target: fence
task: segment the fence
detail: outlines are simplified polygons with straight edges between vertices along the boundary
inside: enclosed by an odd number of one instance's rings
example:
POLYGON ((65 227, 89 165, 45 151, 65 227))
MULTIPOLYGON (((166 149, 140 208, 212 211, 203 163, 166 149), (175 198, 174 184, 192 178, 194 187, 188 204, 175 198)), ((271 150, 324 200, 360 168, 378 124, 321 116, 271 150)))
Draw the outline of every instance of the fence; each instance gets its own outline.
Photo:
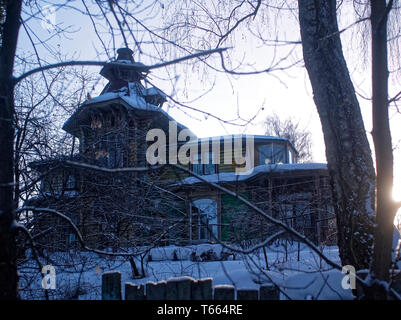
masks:
MULTIPOLYGON (((166 281, 152 282, 147 282, 146 285, 138 285, 127 282, 125 284, 125 300, 279 300, 280 292, 278 288, 272 285, 263 285, 259 289, 237 289, 231 285, 216 285, 213 287, 211 278, 207 278, 196 280, 190 277, 186 277, 171 278, 166 281)), ((102 275, 102 300, 122 300, 122 285, 120 272, 107 272, 102 275)))

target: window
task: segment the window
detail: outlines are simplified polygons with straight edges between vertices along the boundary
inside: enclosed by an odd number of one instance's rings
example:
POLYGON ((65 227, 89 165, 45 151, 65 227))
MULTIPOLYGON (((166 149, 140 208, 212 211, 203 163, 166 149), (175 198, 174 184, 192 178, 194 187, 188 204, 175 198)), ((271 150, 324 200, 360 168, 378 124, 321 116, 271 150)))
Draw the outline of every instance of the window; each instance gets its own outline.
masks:
POLYGON ((110 150, 108 153, 108 167, 111 168, 122 168, 123 166, 123 153, 121 149, 119 148, 115 149, 117 150, 110 150))
POLYGON ((199 175, 203 175, 203 167, 201 159, 201 154, 196 154, 198 155, 195 155, 197 162, 192 164, 192 171, 195 173, 199 175))
POLYGON ((259 165, 269 164, 272 163, 272 144, 270 143, 268 144, 259 146, 259 165))
POLYGON ((118 147, 116 151, 116 165, 118 168, 122 168, 124 165, 124 154, 122 150, 118 147))
POLYGON ((197 227, 195 229, 195 234, 191 235, 193 239, 215 241, 218 236, 218 230, 217 207, 217 202, 213 199, 201 199, 195 200, 192 204, 192 225, 197 227))
POLYGON ((307 228, 311 227, 312 223, 311 222, 311 214, 309 204, 308 202, 299 202, 295 204, 296 215, 296 219, 295 223, 297 228, 307 228))
POLYGON ((206 156, 207 157, 204 162, 203 167, 204 173, 205 175, 212 174, 216 173, 216 166, 212 163, 213 157, 213 153, 209 152, 206 156))
POLYGON ((284 220, 284 223, 291 227, 293 226, 293 222, 294 208, 293 204, 283 204, 281 205, 280 206, 280 211, 282 220, 284 220))
POLYGON ((72 244, 74 243, 76 238, 75 233, 70 233, 69 236, 68 240, 68 244, 72 244))
POLYGON ((102 150, 97 150, 95 153, 95 157, 97 161, 97 164, 102 167, 106 167, 107 166, 107 162, 108 154, 106 151, 102 150))
POLYGON ((43 185, 43 191, 48 192, 59 192, 63 190, 63 176, 62 172, 58 171, 51 175, 50 175, 44 180, 43 185))
POLYGON ((285 150, 285 146, 284 144, 274 143, 270 143, 268 144, 259 146, 259 165, 270 164, 280 164, 287 163, 285 150))
POLYGON ((281 164, 286 163, 285 154, 285 146, 282 144, 276 144, 275 142, 273 149, 273 162, 277 164, 281 164))
POLYGON ((102 127, 102 123, 100 119, 94 118, 93 118, 91 122, 91 128, 95 129, 100 128, 102 127))
POLYGON ((108 153, 108 168, 115 168, 115 153, 117 153, 113 150, 110 150, 108 153))
POLYGON ((67 191, 69 189, 74 189, 75 187, 75 177, 73 175, 69 175, 67 180, 66 187, 67 191))
POLYGON ((197 154, 197 162, 199 163, 193 163, 192 166, 192 171, 197 174, 200 175, 208 175, 217 173, 217 165, 216 165, 212 163, 213 158, 213 154, 214 153, 210 152, 202 155, 201 154, 197 154))
POLYGON ((97 161, 99 166, 111 168, 120 168, 124 167, 124 150, 119 141, 122 139, 118 136, 110 135, 97 144, 97 149, 99 149, 95 151, 95 157, 97 161))

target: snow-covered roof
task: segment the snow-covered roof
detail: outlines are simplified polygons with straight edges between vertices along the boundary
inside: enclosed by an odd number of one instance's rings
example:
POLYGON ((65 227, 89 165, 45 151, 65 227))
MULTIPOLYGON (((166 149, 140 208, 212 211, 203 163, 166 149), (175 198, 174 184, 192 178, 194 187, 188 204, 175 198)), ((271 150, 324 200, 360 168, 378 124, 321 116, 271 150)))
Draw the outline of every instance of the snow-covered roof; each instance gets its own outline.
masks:
POLYGON ((230 134, 232 135, 227 135, 208 137, 199 138, 198 137, 197 142, 208 141, 215 141, 219 140, 222 141, 227 138, 240 138, 244 139, 248 138, 252 138, 255 140, 271 140, 284 141, 288 141, 288 139, 281 137, 262 135, 242 134, 230 134))
MULTIPOLYGON (((89 106, 94 105, 100 103, 116 100, 122 100, 130 107, 137 110, 156 112, 163 114, 170 121, 177 121, 168 114, 168 113, 161 108, 145 101, 145 96, 150 95, 154 95, 158 94, 165 99, 166 95, 156 88, 151 88, 140 90, 141 94, 137 94, 138 88, 131 87, 128 91, 128 87, 124 87, 117 91, 107 92, 102 94, 97 97, 86 100, 63 125, 64 130, 69 128, 72 124, 73 119, 84 109, 85 109, 89 106)), ((182 129, 187 129, 187 127, 177 122, 178 127, 182 129)))
POLYGON ((86 100, 82 105, 88 105, 103 102, 109 101, 120 98, 130 105, 132 107, 136 109, 142 110, 157 111, 165 111, 156 106, 146 102, 144 98, 131 91, 128 95, 128 91, 126 87, 121 90, 116 92, 107 92, 89 100, 86 100))
POLYGON ((116 65, 118 65, 120 63, 125 64, 129 64, 136 67, 143 69, 146 69, 146 65, 140 62, 133 62, 129 60, 123 59, 117 59, 113 61, 111 61, 111 64, 116 65))
POLYGON ((158 89, 154 87, 150 87, 150 88, 145 89, 145 94, 149 96, 159 95, 163 98, 166 99, 167 97, 165 93, 158 89))
MULTIPOLYGON (((254 177, 257 175, 265 173, 275 173, 292 171, 305 170, 327 170, 327 164, 323 163, 298 163, 294 164, 268 164, 256 166, 251 173, 247 174, 243 174, 239 175, 234 172, 226 172, 202 176, 207 182, 218 183, 233 182, 240 181, 244 181, 254 177)), ((177 185, 192 185, 198 183, 202 183, 204 182, 195 177, 188 177, 181 180, 177 185)))

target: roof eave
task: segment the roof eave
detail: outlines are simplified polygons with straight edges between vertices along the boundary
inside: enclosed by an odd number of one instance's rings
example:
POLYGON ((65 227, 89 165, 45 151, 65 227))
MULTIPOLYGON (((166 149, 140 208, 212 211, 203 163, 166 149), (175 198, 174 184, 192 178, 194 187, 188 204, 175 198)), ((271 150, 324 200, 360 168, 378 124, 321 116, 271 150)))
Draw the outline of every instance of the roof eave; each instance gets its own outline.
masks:
POLYGON ((187 127, 178 122, 162 109, 156 106, 150 105, 154 108, 144 109, 136 108, 128 103, 121 97, 117 97, 112 99, 104 101, 94 102, 85 102, 78 107, 78 108, 64 124, 63 123, 62 129, 71 134, 77 137, 76 133, 77 123, 79 119, 80 114, 82 113, 84 108, 86 109, 87 107, 91 108, 96 106, 107 105, 115 103, 122 105, 127 108, 131 108, 139 112, 158 112, 163 116, 170 121, 174 121, 180 129, 188 129, 187 127))

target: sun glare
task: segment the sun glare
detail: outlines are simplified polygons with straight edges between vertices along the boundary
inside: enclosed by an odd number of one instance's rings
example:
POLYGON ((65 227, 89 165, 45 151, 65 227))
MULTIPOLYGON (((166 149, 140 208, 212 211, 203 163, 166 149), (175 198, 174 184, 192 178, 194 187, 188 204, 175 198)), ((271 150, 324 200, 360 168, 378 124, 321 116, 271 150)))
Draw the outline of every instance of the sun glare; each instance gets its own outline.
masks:
MULTIPOLYGON (((394 187, 393 189, 392 196, 393 200, 396 201, 401 201, 401 188, 398 188, 394 187)), ((401 207, 397 212, 394 221, 394 225, 398 228, 396 229, 401 230, 401 207)))

